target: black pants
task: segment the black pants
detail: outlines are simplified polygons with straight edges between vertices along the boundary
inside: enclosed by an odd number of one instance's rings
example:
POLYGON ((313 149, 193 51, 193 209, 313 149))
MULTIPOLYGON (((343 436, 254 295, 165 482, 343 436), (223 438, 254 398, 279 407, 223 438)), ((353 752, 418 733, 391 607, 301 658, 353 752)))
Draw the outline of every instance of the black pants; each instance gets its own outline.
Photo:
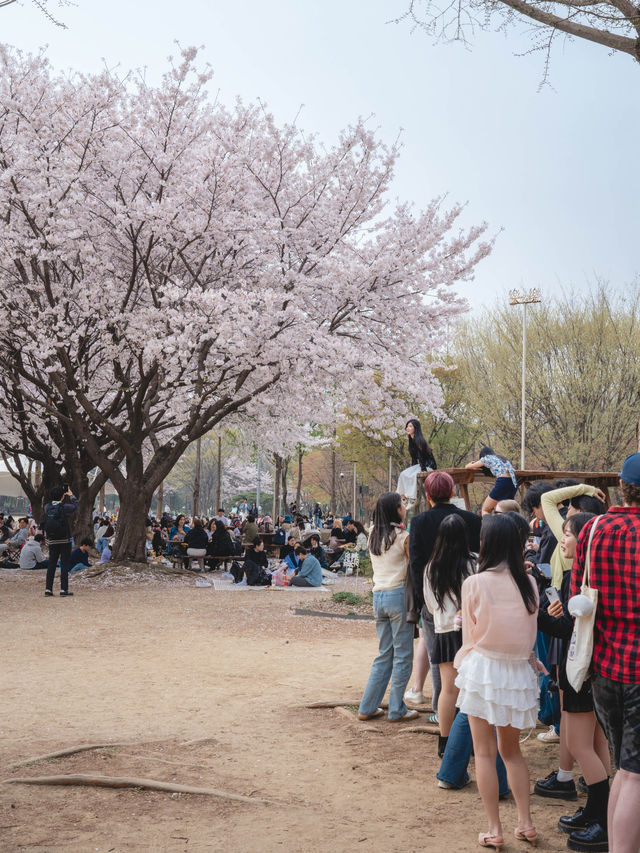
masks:
POLYGON ((68 591, 68 575, 70 566, 71 544, 69 541, 68 543, 49 544, 49 558, 46 579, 46 589, 53 591, 53 586, 58 559, 60 559, 61 569, 61 575, 60 582, 62 591, 68 591))

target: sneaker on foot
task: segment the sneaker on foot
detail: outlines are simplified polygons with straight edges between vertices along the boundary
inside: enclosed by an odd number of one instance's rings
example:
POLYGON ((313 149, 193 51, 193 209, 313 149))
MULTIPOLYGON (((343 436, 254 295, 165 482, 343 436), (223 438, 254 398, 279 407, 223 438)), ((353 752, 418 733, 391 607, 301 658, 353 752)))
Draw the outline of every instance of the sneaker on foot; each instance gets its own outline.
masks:
POLYGON ((438 718, 436 713, 433 713, 427 716, 427 722, 431 724, 438 725, 439 723, 438 718))
POLYGON ((62 597, 69 597, 74 595, 74 593, 70 591, 66 590, 61 590, 60 595, 62 597))
POLYGON ((545 743, 560 743, 560 738, 555 729, 555 725, 551 725, 547 731, 543 733, 538 734, 537 737, 538 740, 545 743))
POLYGON ((384 714, 384 710, 379 707, 374 712, 368 713, 361 713, 359 712, 357 716, 360 721, 365 721, 374 718, 376 718, 384 714))
POLYGON ((415 719, 419 717, 418 711, 411 709, 407 709, 404 714, 399 717, 393 717, 395 718, 388 717, 388 720, 392 722, 397 722, 411 720, 415 719))
POLYGON ((421 704, 425 703, 425 698, 423 692, 410 689, 405 692, 404 697, 405 702, 410 702, 416 704, 421 704))
POLYGON ((45 592, 45 597, 52 597, 53 595, 53 591, 48 589, 46 589, 45 592))
POLYGON ((456 786, 448 782, 442 780, 438 780, 438 787, 444 789, 451 789, 458 790, 463 787, 469 784, 471 780, 470 776, 468 772, 465 773, 465 778, 461 786, 456 786))
POLYGON ((534 787, 534 793, 543 797, 571 800, 577 800, 577 794, 575 784, 572 780, 568 782, 560 782, 557 778, 557 772, 553 771, 543 780, 538 780, 534 787))

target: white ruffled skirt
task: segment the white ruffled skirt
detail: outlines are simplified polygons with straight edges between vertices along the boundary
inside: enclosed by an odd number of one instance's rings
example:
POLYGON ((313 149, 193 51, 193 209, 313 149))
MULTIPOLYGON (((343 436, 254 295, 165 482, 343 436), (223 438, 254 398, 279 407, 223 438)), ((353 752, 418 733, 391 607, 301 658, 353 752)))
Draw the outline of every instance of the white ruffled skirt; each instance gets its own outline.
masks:
POLYGON ((473 648, 464 658, 459 668, 455 683, 459 690, 457 705, 465 714, 481 718, 496 726, 510 726, 522 730, 532 728, 536 725, 538 712, 538 684, 537 677, 528 661, 518 660, 499 660, 486 657, 473 648))

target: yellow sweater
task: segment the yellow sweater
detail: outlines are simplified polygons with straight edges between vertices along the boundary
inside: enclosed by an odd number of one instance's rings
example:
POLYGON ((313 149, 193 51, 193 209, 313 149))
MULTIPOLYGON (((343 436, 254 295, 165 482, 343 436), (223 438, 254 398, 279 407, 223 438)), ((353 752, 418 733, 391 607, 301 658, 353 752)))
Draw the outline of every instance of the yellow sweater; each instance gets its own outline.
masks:
POLYGON ((585 484, 574 485, 546 492, 541 497, 541 505, 545 519, 558 543, 552 555, 550 563, 552 584, 559 590, 564 573, 572 568, 573 559, 565 559, 560 549, 560 540, 562 536, 564 520, 558 509, 557 504, 575 497, 586 494, 591 496, 595 495, 596 487, 585 484))

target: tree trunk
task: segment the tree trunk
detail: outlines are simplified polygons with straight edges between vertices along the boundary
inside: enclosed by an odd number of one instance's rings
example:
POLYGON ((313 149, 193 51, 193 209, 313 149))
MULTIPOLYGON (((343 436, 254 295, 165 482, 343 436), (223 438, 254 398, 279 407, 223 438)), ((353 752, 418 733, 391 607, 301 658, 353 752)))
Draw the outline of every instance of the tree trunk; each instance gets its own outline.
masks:
POLYGON ((289 457, 282 459, 281 474, 281 483, 284 514, 285 516, 288 512, 288 506, 287 479, 288 473, 289 457))
POLYGON ((145 548, 147 511, 151 501, 151 497, 146 490, 136 483, 127 480, 124 486, 119 492, 120 502, 120 508, 115 541, 112 553, 112 560, 120 562, 126 561, 139 562, 146 562, 145 548))
POLYGON ((157 498, 156 517, 160 520, 163 514, 164 490, 164 479, 158 487, 157 494, 157 498))
POLYGON ((275 472, 274 475, 274 485, 273 506, 272 510, 274 523, 278 524, 279 513, 280 491, 281 469, 282 462, 281 458, 278 454, 274 453, 275 472))
POLYGON ((76 489, 75 494, 79 502, 78 510, 72 518, 72 526, 74 539, 76 546, 79 546, 80 541, 84 538, 94 539, 93 518, 93 502, 89 496, 89 489, 87 483, 86 487, 81 486, 76 489))
POLYGON ((298 454, 298 475, 297 479, 296 500, 296 504, 298 508, 298 511, 300 511, 301 499, 301 491, 303 471, 303 453, 302 449, 299 449, 298 454))
POLYGON ((105 505, 106 489, 104 485, 100 488, 99 497, 98 509, 101 514, 105 512, 105 505))
POLYGON ((332 449, 331 456, 331 483, 330 506, 330 511, 333 516, 336 512, 336 454, 335 449, 332 449))
POLYGON ((193 489, 193 516, 196 517, 199 515, 200 505, 199 507, 200 487, 201 452, 201 440, 199 437, 196 442, 196 452, 195 469, 193 489))

